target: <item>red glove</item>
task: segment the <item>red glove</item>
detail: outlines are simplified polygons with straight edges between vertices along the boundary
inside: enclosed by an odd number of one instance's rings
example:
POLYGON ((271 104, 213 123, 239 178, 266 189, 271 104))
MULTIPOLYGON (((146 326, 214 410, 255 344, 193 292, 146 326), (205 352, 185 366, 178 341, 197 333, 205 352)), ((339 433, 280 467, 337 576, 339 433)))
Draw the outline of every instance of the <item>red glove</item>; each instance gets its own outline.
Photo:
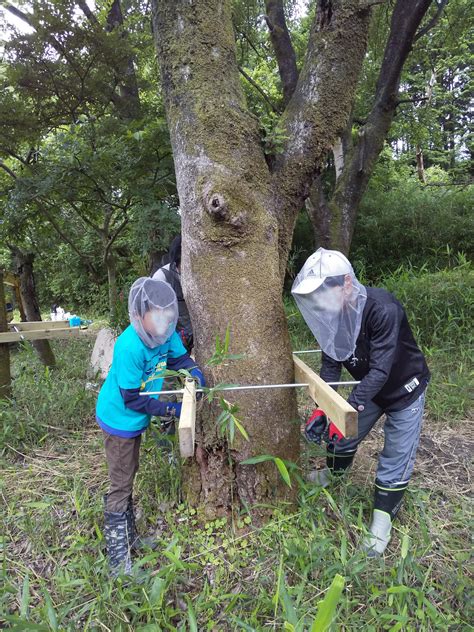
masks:
POLYGON ((308 441, 318 443, 316 444, 321 444, 321 441, 326 431, 328 425, 328 421, 326 416, 324 412, 320 409, 315 409, 306 423, 305 428, 304 434, 308 441))
POLYGON ((344 436, 340 430, 331 422, 329 424, 328 431, 327 442, 334 443, 344 438, 344 436))
POLYGON ((315 409, 306 423, 304 433, 308 441, 320 444, 323 438, 327 443, 334 443, 345 437, 342 433, 327 417, 323 410, 319 409, 315 409))

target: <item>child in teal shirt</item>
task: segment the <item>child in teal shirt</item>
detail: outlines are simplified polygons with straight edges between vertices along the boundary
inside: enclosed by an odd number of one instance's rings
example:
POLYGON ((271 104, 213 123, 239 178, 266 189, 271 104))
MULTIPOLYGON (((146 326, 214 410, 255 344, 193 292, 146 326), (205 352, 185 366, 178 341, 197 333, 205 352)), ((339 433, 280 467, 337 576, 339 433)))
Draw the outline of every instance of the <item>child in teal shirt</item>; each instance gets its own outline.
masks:
POLYGON ((130 550, 137 542, 132 500, 133 481, 139 466, 139 451, 141 435, 149 425, 152 416, 180 416, 182 403, 161 402, 158 395, 140 395, 149 391, 161 390, 165 369, 173 370, 186 369, 201 385, 205 385, 203 374, 187 353, 176 330, 178 315, 177 299, 174 290, 165 282, 144 277, 137 280, 132 286, 129 297, 129 315, 131 323, 116 341, 111 368, 99 394, 96 410, 97 421, 103 432, 110 483, 109 493, 105 497, 105 536, 110 566, 114 576, 122 571, 128 574, 131 570, 130 550))

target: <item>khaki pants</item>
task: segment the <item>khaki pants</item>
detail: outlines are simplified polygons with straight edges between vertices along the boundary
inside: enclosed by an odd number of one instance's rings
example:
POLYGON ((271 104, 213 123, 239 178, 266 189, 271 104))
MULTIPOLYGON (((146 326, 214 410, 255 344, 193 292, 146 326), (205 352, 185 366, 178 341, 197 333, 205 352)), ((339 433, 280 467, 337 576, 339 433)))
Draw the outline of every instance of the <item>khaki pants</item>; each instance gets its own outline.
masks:
POLYGON ((108 468, 110 485, 105 510, 112 512, 123 512, 127 510, 128 501, 132 494, 134 479, 139 467, 139 452, 141 440, 141 434, 133 438, 124 438, 109 434, 103 430, 105 451, 108 468))

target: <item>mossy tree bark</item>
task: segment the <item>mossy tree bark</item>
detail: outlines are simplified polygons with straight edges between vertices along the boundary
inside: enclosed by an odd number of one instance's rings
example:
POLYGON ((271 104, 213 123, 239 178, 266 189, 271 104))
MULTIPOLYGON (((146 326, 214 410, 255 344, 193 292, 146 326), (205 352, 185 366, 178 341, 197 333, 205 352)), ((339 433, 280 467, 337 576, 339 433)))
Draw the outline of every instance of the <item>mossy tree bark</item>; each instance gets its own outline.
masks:
MULTIPOLYGON (((371 3, 358 0, 322 2, 313 26, 307 57, 294 93, 281 119, 288 140, 270 168, 265 159, 255 118, 248 111, 240 84, 229 0, 155 0, 153 8, 155 34, 182 213, 183 253, 183 288, 195 328, 197 360, 203 365, 213 352, 217 333, 222 339, 228 325, 231 332, 231 352, 244 354, 242 359, 207 369, 210 384, 225 382, 244 384, 287 383, 294 381, 292 356, 282 298, 282 281, 296 215, 308 193, 313 173, 337 136, 346 125, 366 45, 371 3)), ((233 445, 228 445, 216 428, 217 410, 208 410, 199 423, 197 458, 187 471, 189 495, 211 513, 227 512, 234 501, 250 506, 290 497, 294 492, 286 488, 273 464, 241 465, 242 460, 255 455, 267 454, 298 462, 300 433, 294 389, 276 389, 233 393, 228 397, 240 407, 239 415, 249 435, 248 442, 237 436, 233 445)))
POLYGON ((434 0, 397 0, 392 13, 390 29, 386 45, 376 88, 374 102, 366 121, 360 126, 356 140, 352 135, 352 123, 336 141, 331 148, 334 158, 336 184, 331 194, 326 195, 323 189, 320 174, 316 174, 307 203, 307 209, 313 224, 316 245, 340 250, 349 255, 358 209, 394 118, 399 101, 399 86, 402 69, 415 41, 429 30, 438 18, 447 1, 437 2, 437 10, 431 22, 424 29, 418 30, 423 20, 434 0))

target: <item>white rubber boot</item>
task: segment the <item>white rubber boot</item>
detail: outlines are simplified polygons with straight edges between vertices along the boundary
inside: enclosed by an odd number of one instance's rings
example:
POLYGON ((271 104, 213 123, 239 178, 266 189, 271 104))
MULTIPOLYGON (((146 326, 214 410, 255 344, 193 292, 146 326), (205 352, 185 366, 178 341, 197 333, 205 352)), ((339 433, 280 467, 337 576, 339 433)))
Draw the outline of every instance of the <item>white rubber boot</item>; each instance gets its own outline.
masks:
POLYGON ((376 509, 373 513, 372 522, 370 526, 368 535, 364 539, 362 543, 362 549, 364 549, 369 557, 377 557, 383 554, 391 538, 391 533, 392 523, 390 514, 376 509))
POLYGON ((331 481, 331 473, 328 467, 323 468, 325 469, 318 470, 314 470, 310 471, 307 477, 308 481, 324 488, 328 487, 331 481))

